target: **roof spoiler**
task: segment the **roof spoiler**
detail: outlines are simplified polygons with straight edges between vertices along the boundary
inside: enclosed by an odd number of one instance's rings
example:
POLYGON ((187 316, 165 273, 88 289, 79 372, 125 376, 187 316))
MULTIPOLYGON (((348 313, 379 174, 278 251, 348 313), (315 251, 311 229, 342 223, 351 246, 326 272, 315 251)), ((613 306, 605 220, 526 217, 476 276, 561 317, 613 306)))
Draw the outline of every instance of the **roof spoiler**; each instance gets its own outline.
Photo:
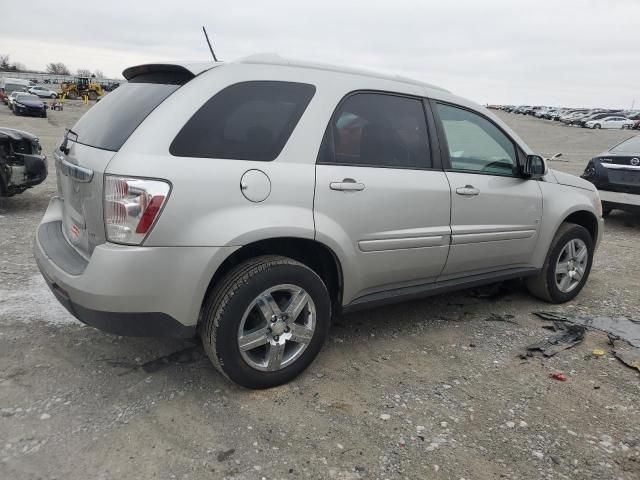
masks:
POLYGON ((193 78, 197 75, 217 65, 215 62, 203 62, 199 63, 180 64, 176 63, 156 63, 139 65, 126 68, 122 73, 125 79, 130 81, 136 77, 144 75, 166 74, 182 76, 189 79, 193 78))

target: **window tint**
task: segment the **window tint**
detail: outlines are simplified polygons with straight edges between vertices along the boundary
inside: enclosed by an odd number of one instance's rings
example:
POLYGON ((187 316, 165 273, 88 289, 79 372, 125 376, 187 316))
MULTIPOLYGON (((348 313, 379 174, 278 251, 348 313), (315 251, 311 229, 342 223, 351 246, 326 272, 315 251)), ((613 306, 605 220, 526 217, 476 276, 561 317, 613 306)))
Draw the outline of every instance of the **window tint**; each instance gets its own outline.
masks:
POLYGON ((431 162, 426 122, 423 106, 420 100, 384 94, 360 93, 350 96, 343 102, 335 113, 325 135, 319 157, 320 163, 331 163, 366 166, 409 168, 431 168, 431 162), (331 145, 330 136, 333 136, 333 149, 331 145))
POLYGON ((438 112, 443 125, 448 145, 451 165, 452 169, 503 175, 517 175, 518 171, 515 148, 513 142, 492 123, 483 117, 466 110, 438 103, 438 112))
POLYGON ((211 98, 192 116, 173 141, 170 148, 171 154, 178 156, 266 161, 274 160, 281 152, 315 92, 315 87, 307 84, 273 81, 253 81, 235 84, 224 89, 211 98))
POLYGON ((111 92, 93 106, 75 125, 72 129, 77 135, 77 142, 83 144, 107 150, 117 151, 146 117, 173 92, 178 89, 180 85, 172 84, 140 83, 128 82, 111 92))

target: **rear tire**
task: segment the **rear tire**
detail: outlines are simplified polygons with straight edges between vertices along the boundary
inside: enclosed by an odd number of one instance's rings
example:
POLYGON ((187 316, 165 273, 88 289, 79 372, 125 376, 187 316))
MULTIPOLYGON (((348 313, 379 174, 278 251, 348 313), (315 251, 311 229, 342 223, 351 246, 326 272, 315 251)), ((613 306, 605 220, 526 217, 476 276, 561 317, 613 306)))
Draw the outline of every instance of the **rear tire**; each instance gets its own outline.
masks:
POLYGON ((595 129, 601 129, 601 125, 600 124, 596 124, 592 127, 595 129))
POLYGON ((526 284, 530 293, 536 297, 551 303, 564 303, 576 297, 587 281, 592 265, 594 249, 593 241, 589 232, 582 226, 570 223, 563 223, 558 230, 552 242, 541 272, 537 276, 528 278, 526 284), (586 249, 584 261, 576 259, 580 256, 582 245, 586 249), (570 243, 574 244, 574 252, 571 254, 570 243), (568 284, 562 283, 569 276, 568 284), (562 272, 568 270, 566 274, 562 272))
POLYGON ((50 98, 52 99, 56 99, 57 97, 57 95, 55 94, 51 94, 50 98))
POLYGON ((329 293, 322 279, 310 268, 290 258, 279 256, 261 256, 247 261, 232 269, 214 288, 206 298, 202 314, 201 338, 206 352, 216 369, 232 381, 247 388, 269 388, 286 383, 301 373, 313 360, 319 352, 328 334, 331 316, 331 302, 329 293), (302 304, 301 311, 293 308, 294 303, 302 304))
POLYGON ((97 93, 94 91, 89 91, 87 95, 90 100, 95 101, 98 97, 97 93))

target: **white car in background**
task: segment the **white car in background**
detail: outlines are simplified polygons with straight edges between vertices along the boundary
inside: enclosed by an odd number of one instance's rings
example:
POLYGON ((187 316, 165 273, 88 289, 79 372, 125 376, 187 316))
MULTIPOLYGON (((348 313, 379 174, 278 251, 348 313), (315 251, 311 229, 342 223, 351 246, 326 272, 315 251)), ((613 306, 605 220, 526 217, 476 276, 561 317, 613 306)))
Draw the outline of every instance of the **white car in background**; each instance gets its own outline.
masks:
POLYGON ((603 118, 586 122, 585 126, 588 128, 597 129, 630 129, 634 125, 634 121, 630 120, 625 117, 619 116, 611 116, 603 118))
POLYGON ((56 92, 40 86, 35 86, 28 89, 28 92, 32 94, 36 95, 41 98, 49 98, 54 99, 58 97, 58 93, 56 92))
POLYGON ((7 105, 10 110, 13 110, 13 105, 15 101, 17 95, 22 94, 26 94, 29 92, 18 90, 14 90, 8 97, 7 105))

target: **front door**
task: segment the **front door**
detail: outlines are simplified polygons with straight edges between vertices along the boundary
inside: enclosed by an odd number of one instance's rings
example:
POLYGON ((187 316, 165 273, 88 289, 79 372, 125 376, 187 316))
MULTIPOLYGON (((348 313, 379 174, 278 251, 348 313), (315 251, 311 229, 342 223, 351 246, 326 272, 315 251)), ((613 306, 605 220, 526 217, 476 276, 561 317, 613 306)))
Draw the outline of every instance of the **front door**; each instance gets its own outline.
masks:
POLYGON ((488 119, 472 111, 447 104, 436 103, 435 107, 444 135, 444 140, 445 168, 452 190, 452 204, 451 221, 452 235, 450 252, 441 280, 514 268, 530 268, 542 217, 542 194, 537 181, 523 178, 520 173, 517 145, 504 132, 488 119))
POLYGON ((450 189, 445 174, 438 165, 434 165, 424 108, 421 99, 395 95, 369 92, 352 94, 340 104, 327 129, 316 168, 316 187, 314 205, 314 216, 317 239, 331 247, 341 259, 344 275, 344 304, 367 294, 389 289, 435 281, 445 264, 450 243, 450 189))

